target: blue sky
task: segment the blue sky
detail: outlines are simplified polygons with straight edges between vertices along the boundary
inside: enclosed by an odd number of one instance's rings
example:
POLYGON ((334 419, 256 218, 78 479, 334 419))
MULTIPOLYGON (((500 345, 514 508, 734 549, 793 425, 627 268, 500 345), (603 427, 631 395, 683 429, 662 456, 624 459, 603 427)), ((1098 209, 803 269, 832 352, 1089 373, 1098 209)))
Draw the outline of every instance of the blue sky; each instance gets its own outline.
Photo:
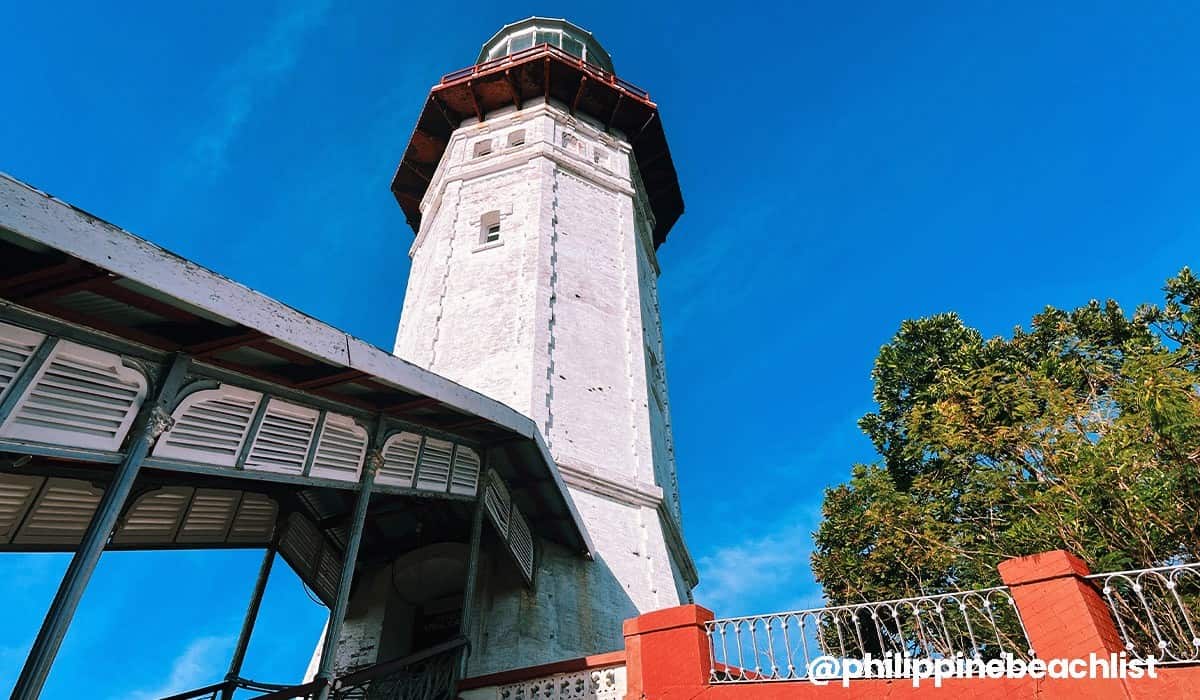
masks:
MULTIPOLYGON (((660 251, 662 304, 686 532, 703 577, 697 599, 724 615, 819 604, 807 562, 822 491, 873 454, 854 421, 871 407, 871 360, 903 319, 953 309, 988 335, 1007 333, 1045 305, 1074 306, 1096 297, 1114 297, 1128 308, 1159 299, 1161 282, 1185 264, 1199 264, 1200 76, 1195 67, 1200 11, 1193 3, 800 3, 756 6, 748 2, 659 6, 638 2, 568 4, 347 3, 301 0, 288 3, 6 3, 0 6, 0 61, 5 67, 5 103, 0 121, 0 169, 377 345, 391 347, 408 271, 410 232, 387 188, 428 88, 444 73, 471 63, 481 42, 505 22, 535 14, 567 17, 591 30, 610 49, 619 75, 649 90, 661 108, 688 209, 660 251)), ((44 697, 142 698, 220 679, 260 557, 254 552, 106 553, 63 649, 44 697)), ((285 566, 277 566, 245 671, 266 681, 299 678, 324 618, 285 566)), ((11 685, 67 561, 62 556, 0 555, 0 692, 11 685)))

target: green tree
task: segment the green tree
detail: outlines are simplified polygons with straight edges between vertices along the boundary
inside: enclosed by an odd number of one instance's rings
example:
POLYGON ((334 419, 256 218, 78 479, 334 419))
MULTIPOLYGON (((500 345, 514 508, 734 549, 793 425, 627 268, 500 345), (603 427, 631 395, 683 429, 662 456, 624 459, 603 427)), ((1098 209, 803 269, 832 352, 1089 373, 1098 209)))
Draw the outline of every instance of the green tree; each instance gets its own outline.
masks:
POLYGON ((1129 317, 1115 302, 1094 302, 1070 312, 1049 307, 1009 337, 986 340, 952 313, 904 322, 893 340, 881 349, 872 374, 877 410, 863 417, 859 424, 881 455, 876 464, 854 466, 849 481, 826 491, 812 564, 829 600, 836 604, 920 595, 998 585, 997 564, 1005 558, 1059 548, 1074 551, 1098 571, 1200 560, 1200 283, 1187 268, 1167 282, 1163 306, 1145 306, 1129 317))

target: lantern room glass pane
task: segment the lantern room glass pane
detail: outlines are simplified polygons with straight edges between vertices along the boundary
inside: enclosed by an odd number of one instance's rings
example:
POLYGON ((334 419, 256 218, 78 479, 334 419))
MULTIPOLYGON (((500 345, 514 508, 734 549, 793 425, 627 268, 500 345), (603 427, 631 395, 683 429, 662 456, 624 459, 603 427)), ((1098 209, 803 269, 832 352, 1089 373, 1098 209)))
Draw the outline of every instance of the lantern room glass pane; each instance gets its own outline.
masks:
POLYGON ((604 50, 583 30, 576 29, 564 21, 544 18, 531 18, 510 26, 495 36, 487 43, 478 60, 482 61, 523 52, 534 46, 549 45, 562 49, 573 56, 588 62, 607 71, 612 71, 611 62, 604 50))
POLYGON ((569 53, 583 59, 583 43, 577 39, 569 35, 564 33, 562 48, 569 53))
POLYGON ((522 50, 527 49, 533 46, 533 31, 513 36, 510 41, 510 46, 509 53, 515 53, 522 50))

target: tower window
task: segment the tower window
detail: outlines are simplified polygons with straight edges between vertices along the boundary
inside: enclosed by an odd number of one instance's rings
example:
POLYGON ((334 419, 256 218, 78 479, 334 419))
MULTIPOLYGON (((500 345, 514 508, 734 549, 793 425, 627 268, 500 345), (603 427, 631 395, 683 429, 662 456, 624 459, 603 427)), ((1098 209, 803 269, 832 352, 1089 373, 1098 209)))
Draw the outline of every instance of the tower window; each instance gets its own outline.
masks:
POLYGON ((510 148, 524 145, 525 141, 525 129, 519 129, 509 133, 507 144, 510 148))
POLYGON ((500 240, 501 225, 499 211, 492 211, 483 215, 481 219, 480 244, 494 243, 500 240))
POLYGON ((568 150, 577 151, 581 151, 581 145, 578 138, 572 134, 568 133, 564 133, 562 137, 562 146, 568 150))
POLYGON ((484 139, 474 143, 473 148, 473 157, 482 157, 490 154, 492 150, 492 143, 491 139, 484 139))

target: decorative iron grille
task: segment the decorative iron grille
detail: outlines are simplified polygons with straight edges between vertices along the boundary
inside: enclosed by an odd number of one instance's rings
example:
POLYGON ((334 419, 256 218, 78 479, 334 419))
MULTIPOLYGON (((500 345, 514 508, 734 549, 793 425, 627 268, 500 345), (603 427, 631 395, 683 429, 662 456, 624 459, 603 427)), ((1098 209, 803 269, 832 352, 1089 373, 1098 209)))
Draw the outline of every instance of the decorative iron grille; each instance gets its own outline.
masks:
MULTIPOLYGON (((369 666, 341 676, 333 681, 330 697, 334 700, 454 700, 460 667, 467 648, 466 640, 460 637, 409 656, 369 666)), ((161 700, 218 700, 239 689, 245 689, 265 694, 253 696, 255 700, 313 700, 324 686, 316 680, 299 685, 277 685, 237 678, 165 698, 161 700)))
POLYGON ((458 638, 411 656, 371 666, 343 676, 336 681, 332 695, 335 700, 453 700, 456 696, 456 686, 463 655, 466 649, 466 639, 458 638))
POLYGON ((1090 575, 1089 579, 1097 584, 1116 623, 1127 653, 1141 658, 1154 658, 1158 663, 1171 664, 1200 662, 1200 563, 1177 565, 1090 575))
POLYGON ((564 673, 499 687, 496 692, 496 700, 624 700, 627 694, 626 669, 621 666, 564 673))
POLYGON ((872 657, 879 660, 891 656, 932 659, 949 658, 959 654, 967 658, 992 659, 1007 653, 1024 660, 1034 656, 1026 632, 1007 587, 742 617, 717 619, 706 624, 712 656, 711 683, 809 680, 814 661, 828 661, 835 664, 872 657))
POLYGON ((264 683, 242 678, 234 678, 208 686, 166 697, 160 700, 222 700, 227 697, 232 697, 239 689, 265 694, 254 696, 256 700, 306 700, 312 697, 316 689, 315 684, 293 685, 264 683))

